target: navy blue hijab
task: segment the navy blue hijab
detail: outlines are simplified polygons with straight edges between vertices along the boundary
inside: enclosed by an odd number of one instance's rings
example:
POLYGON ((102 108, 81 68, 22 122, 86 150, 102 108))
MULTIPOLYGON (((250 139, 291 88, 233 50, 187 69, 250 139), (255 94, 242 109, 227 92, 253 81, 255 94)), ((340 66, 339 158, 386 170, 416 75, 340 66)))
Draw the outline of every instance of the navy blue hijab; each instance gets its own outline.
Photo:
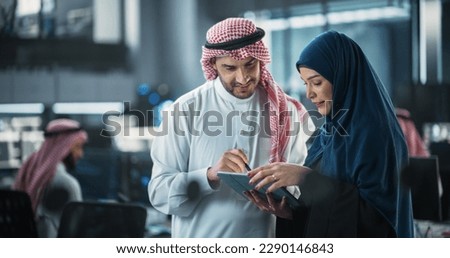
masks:
POLYGON ((413 237, 411 198, 409 192, 404 189, 400 182, 400 171, 407 163, 408 156, 406 143, 395 115, 393 105, 385 88, 359 46, 351 39, 344 34, 333 31, 329 31, 321 34, 311 41, 301 54, 296 64, 297 70, 301 67, 306 67, 314 70, 324 77, 332 84, 333 98, 332 110, 314 141, 304 164, 309 167, 319 168, 320 173, 335 179, 355 185, 358 189, 360 196, 378 210, 389 222, 395 230, 398 237, 413 237))

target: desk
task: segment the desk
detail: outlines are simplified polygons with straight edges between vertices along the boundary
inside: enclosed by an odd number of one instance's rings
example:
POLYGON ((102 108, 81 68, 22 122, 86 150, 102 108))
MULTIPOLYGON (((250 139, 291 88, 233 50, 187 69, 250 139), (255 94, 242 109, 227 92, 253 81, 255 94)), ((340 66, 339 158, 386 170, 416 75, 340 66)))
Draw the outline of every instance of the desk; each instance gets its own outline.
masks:
POLYGON ((415 237, 418 238, 449 238, 450 236, 450 221, 436 222, 431 221, 427 220, 419 220, 415 219, 414 222, 414 229, 415 237))

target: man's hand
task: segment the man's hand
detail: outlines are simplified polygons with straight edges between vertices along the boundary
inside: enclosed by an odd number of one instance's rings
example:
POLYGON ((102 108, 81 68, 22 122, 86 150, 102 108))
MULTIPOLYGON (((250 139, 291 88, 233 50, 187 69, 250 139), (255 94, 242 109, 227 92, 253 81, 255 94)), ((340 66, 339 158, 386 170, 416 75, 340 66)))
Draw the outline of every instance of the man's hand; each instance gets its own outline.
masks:
POLYGON ((207 174, 208 180, 212 188, 217 188, 220 184, 220 179, 217 174, 219 171, 223 171, 241 173, 246 171, 245 164, 248 164, 249 161, 245 153, 240 149, 232 149, 225 152, 216 164, 208 169, 207 174))

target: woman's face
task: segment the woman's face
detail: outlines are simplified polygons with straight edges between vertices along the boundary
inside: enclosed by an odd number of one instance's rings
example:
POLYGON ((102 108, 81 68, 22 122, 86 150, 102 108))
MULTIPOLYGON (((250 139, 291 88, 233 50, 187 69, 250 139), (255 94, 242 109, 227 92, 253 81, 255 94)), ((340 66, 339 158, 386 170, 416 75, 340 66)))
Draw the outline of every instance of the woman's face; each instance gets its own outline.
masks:
POLYGON ((315 104, 318 109, 318 111, 321 115, 325 116, 330 114, 332 106, 332 84, 326 79, 314 70, 304 67, 300 67, 299 71, 301 79, 303 80, 306 88, 306 97, 311 100, 313 104, 315 104))

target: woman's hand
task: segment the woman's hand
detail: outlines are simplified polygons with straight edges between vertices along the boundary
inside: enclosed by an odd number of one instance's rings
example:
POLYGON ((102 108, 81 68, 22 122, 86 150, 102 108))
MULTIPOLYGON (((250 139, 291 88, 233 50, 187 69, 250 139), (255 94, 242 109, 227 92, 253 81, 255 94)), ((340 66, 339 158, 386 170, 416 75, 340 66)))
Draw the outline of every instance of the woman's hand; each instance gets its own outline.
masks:
POLYGON ((279 162, 271 163, 271 164, 256 168, 248 173, 248 176, 251 178, 249 182, 251 184, 256 184, 254 188, 258 190, 262 188, 266 185, 271 184, 267 190, 267 193, 270 193, 274 191, 279 188, 294 185, 298 185, 302 183, 306 175, 312 171, 312 170, 306 167, 294 164, 279 162))
POLYGON ((281 218, 288 219, 292 219, 292 212, 291 208, 287 205, 287 201, 286 197, 283 197, 282 201, 278 202, 273 199, 272 194, 268 193, 266 194, 266 198, 261 197, 259 193, 255 190, 253 190, 244 192, 248 199, 254 203, 260 210, 271 213, 281 218))

